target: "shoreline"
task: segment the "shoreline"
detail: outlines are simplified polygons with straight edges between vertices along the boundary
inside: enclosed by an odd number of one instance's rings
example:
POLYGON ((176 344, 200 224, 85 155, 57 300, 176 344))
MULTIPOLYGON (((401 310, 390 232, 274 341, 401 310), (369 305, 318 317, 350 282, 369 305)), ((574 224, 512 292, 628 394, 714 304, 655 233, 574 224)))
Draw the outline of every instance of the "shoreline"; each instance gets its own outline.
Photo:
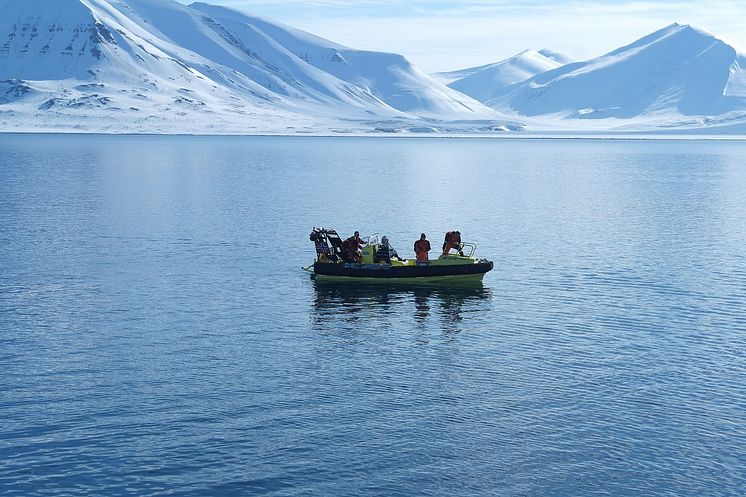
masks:
POLYGON ((559 133, 545 132, 506 132, 502 134, 470 133, 418 133, 406 132, 396 133, 374 132, 351 132, 263 133, 193 133, 121 132, 48 130, 32 131, 8 131, 0 130, 0 136, 31 136, 36 135, 59 136, 71 136, 152 137, 225 137, 248 138, 252 137, 303 138, 368 138, 399 139, 474 139, 515 140, 586 140, 609 141, 732 141, 737 142, 746 141, 746 134, 741 135, 680 133, 608 132, 589 133, 585 132, 565 132, 559 133))

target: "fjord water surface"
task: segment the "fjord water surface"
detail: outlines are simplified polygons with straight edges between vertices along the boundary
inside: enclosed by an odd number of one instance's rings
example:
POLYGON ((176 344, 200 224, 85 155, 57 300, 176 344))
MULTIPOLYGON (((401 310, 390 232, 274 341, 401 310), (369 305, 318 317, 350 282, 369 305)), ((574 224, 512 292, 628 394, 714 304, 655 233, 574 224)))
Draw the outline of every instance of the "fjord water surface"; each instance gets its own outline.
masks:
POLYGON ((647 495, 744 495, 746 483, 746 144, 735 142, 423 139, 42 136, 0 135, 0 494, 7 496, 54 495, 647 495), (402 254, 411 255, 411 245, 423 230, 438 248, 445 230, 458 229, 497 265, 481 287, 460 289, 327 286, 315 284, 300 268, 314 257, 307 235, 313 225, 387 234, 402 254))

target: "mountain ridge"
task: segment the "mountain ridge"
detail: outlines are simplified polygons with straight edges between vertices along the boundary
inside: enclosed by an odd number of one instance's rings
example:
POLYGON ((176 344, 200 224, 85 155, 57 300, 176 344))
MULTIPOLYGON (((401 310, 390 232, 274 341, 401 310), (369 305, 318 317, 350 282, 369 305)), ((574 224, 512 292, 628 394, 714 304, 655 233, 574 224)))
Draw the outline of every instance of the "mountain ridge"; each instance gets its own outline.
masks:
POLYGON ((485 101, 496 92, 504 88, 526 80, 531 77, 562 66, 567 58, 557 53, 546 49, 538 50, 527 49, 513 56, 494 63, 448 73, 441 73, 441 78, 459 75, 458 79, 449 82, 447 86, 457 90, 479 101, 485 101))
POLYGON ((746 78, 744 72, 746 57, 735 48, 714 35, 703 30, 686 25, 674 23, 604 55, 584 62, 572 63, 535 76, 523 82, 505 89, 484 102, 499 110, 529 117, 551 115, 564 118, 595 119, 615 118, 630 119, 642 116, 668 115, 677 114, 683 116, 715 116, 746 109, 746 78))
POLYGON ((365 120, 376 121, 399 120, 412 123, 433 120, 493 121, 501 117, 497 112, 423 74, 401 55, 351 49, 281 24, 202 3, 186 6, 171 0, 32 0, 23 4, 10 0, 0 0, 4 14, 0 21, 0 112, 3 124, 22 115, 24 119, 59 122, 67 117, 71 128, 80 125, 100 126, 101 121, 132 121, 134 129, 150 130, 157 120, 156 131, 165 129, 168 117, 184 126, 218 128, 227 121, 233 129, 249 131, 268 125, 290 130, 294 121, 319 121, 309 128, 365 120), (245 115, 248 125, 243 128, 240 117, 245 115))
POLYGON ((674 23, 601 56, 576 63, 550 50, 527 50, 496 63, 434 75, 440 77, 460 76, 448 86, 421 72, 402 55, 354 49, 273 21, 197 1, 189 6, 165 0, 0 0, 0 131, 72 131, 235 134, 402 132, 486 133, 525 130, 524 122, 535 129, 690 130, 746 129, 746 57, 743 51, 713 34, 689 25, 674 23))

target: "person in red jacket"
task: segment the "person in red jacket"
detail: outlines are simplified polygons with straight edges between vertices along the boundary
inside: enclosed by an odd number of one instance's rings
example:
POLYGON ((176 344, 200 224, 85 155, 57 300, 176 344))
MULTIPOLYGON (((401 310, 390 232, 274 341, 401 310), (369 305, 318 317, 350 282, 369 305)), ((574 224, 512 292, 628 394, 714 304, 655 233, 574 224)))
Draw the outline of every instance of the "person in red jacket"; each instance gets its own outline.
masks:
POLYGON ((362 246, 366 244, 366 242, 360 238, 360 235, 358 231, 355 231, 353 236, 348 238, 346 241, 348 243, 348 247, 350 258, 359 263, 362 261, 362 258, 360 250, 362 246))
POLYGON ((416 256, 417 262, 428 262, 428 253, 431 249, 430 242, 426 239, 426 235, 422 232, 420 239, 414 243, 414 249, 416 256))
POLYGON ((445 236, 445 240, 443 246, 443 254, 446 255, 449 253, 452 248, 454 248, 458 250, 459 255, 463 256, 461 237, 460 231, 448 231, 445 236))

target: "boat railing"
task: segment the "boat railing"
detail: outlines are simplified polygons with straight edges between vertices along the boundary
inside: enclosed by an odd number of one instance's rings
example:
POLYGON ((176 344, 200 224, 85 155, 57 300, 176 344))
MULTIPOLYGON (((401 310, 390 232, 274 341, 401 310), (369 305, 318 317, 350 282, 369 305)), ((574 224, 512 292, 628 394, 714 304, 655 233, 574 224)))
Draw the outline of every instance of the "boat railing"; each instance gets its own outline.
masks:
POLYGON ((380 233, 373 233, 366 238, 367 242, 367 244, 372 245, 379 245, 379 237, 380 233))
POLYGON ((463 243, 462 241, 462 250, 464 253, 465 257, 472 257, 477 249, 477 245, 474 243, 463 243), (469 251, 470 252, 466 253, 465 249, 468 249, 469 251))

